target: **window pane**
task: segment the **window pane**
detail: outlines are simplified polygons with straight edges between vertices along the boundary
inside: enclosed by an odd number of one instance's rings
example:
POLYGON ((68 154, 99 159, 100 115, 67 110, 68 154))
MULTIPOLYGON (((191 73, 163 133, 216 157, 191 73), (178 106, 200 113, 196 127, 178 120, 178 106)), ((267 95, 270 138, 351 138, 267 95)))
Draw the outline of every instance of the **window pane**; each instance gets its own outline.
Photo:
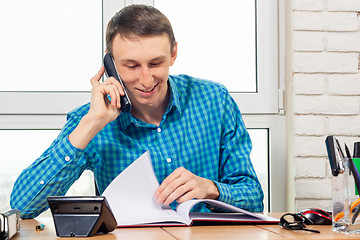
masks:
POLYGON ((253 145, 253 148, 250 156, 255 169, 257 175, 262 186, 264 194, 264 204, 265 208, 264 210, 266 213, 269 209, 269 194, 268 189, 269 184, 268 179, 269 179, 268 172, 268 158, 269 154, 268 143, 268 129, 248 129, 253 145))
MULTIPOLYGON (((3 166, 0 169, 0 212, 10 209, 10 194, 15 181, 24 168, 28 167, 36 159, 47 149, 55 138, 59 134, 60 130, 0 130, 0 142, 3 166)), ((88 171, 84 171, 82 175, 73 185, 68 191, 67 195, 94 195, 94 180, 92 172, 88 171)))
POLYGON ((92 76, 96 74, 101 65, 102 49, 102 0, 56 0, 52 1, 44 0, 1 0, 0 5, 0 27, 1 31, 0 48, 0 91, 89 91, 91 87, 89 81, 92 76))
POLYGON ((223 84, 232 92, 256 92, 256 32, 256 17, 255 0, 249 1, 227 0, 220 1, 198 0, 174 0, 170 1, 166 0, 155 0, 154 5, 168 17, 173 26, 176 39, 178 43, 178 58, 174 65, 170 70, 171 74, 187 74, 216 81, 223 84))

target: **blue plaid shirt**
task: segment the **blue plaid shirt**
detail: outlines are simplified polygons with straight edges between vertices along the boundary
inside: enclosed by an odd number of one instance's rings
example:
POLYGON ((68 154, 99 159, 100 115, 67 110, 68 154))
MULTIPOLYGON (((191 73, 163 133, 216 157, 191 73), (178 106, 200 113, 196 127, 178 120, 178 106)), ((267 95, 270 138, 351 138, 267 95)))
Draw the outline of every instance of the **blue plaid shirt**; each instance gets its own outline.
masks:
MULTIPOLYGON (((84 170, 89 169, 93 171, 100 193, 104 190, 113 179, 148 149, 150 151, 155 173, 160 183, 177 168, 182 166, 197 175, 212 180, 218 187, 220 194, 219 200, 250 211, 263 212, 263 193, 249 157, 252 146, 250 138, 243 121, 237 105, 223 85, 183 75, 169 77, 171 91, 169 104, 159 126, 144 122, 132 116, 129 112, 121 113, 117 119, 110 123, 94 137, 84 150, 78 149, 72 146, 68 139, 69 134, 76 128, 82 117, 89 111, 89 103, 74 110, 67 115, 67 122, 58 137, 44 153, 31 165, 23 171, 15 183, 11 196, 11 207, 20 209, 22 218, 33 218, 48 208, 47 195, 64 195, 72 184, 78 179, 84 170)), ((205 206, 200 206, 195 211, 206 211, 205 206)))

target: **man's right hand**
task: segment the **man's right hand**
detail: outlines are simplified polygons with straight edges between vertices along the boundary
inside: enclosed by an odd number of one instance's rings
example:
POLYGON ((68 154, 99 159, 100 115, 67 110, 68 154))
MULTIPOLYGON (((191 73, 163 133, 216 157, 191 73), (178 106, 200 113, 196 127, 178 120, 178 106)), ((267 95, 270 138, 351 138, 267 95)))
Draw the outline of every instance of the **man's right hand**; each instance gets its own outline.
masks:
POLYGON ((73 146, 82 149, 84 149, 87 145, 97 133, 103 129, 108 123, 114 120, 118 117, 121 112, 120 108, 121 106, 120 96, 124 96, 124 91, 119 81, 118 81, 113 77, 108 78, 102 83, 100 83, 100 80, 103 75, 105 70, 103 65, 98 72, 90 81, 92 85, 90 108, 89 112, 83 117, 79 124, 69 136, 69 140, 73 146), (110 96, 111 101, 109 100, 108 96, 110 96))
POLYGON ((120 96, 123 96, 125 94, 120 82, 113 77, 108 78, 102 83, 99 82, 101 78, 104 73, 104 66, 102 66, 99 71, 90 81, 92 85, 90 109, 88 114, 96 120, 103 123, 102 128, 108 123, 116 119, 119 115, 121 111, 120 110, 121 105, 120 96), (111 101, 110 102, 108 96, 110 96, 111 101))

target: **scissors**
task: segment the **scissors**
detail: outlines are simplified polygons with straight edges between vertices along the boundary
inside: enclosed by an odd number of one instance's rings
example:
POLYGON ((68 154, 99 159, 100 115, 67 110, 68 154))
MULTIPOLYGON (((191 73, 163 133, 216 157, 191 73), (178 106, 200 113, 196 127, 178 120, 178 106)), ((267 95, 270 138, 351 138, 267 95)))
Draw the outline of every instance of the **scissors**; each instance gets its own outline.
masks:
MULTIPOLYGON (((360 198, 359 198, 351 204, 350 211, 351 213, 360 203, 360 198)), ((343 217, 344 217, 344 213, 343 211, 339 213, 334 217, 335 221, 337 221, 343 217)), ((360 207, 358 208, 357 209, 355 213, 354 212, 353 220, 356 219, 356 218, 360 212, 360 207)))

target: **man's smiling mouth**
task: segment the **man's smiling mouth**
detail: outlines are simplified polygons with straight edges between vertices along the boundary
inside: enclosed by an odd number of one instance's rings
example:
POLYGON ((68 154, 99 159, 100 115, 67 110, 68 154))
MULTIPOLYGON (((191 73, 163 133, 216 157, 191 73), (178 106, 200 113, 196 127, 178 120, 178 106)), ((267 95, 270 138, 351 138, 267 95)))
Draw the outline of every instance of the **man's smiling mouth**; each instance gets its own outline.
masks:
POLYGON ((137 89, 140 91, 145 93, 149 93, 153 91, 158 85, 160 83, 158 83, 151 89, 147 90, 137 89))

